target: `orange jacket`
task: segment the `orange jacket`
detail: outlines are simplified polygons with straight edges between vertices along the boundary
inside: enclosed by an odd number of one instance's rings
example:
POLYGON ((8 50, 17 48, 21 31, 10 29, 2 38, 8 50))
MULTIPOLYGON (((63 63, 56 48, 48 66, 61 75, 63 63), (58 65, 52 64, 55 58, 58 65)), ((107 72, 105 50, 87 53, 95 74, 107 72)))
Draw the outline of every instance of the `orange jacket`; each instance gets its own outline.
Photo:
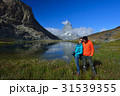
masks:
POLYGON ((94 52, 94 48, 93 44, 89 39, 87 43, 82 42, 84 43, 82 43, 83 45, 83 55, 86 56, 93 56, 94 52))

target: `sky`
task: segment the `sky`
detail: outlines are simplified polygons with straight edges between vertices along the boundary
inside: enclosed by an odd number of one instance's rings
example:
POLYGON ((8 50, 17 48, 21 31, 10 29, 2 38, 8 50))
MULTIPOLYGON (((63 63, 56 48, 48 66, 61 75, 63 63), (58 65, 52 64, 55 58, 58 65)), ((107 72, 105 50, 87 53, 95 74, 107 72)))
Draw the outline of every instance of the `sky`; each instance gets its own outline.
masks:
POLYGON ((81 30, 82 29, 87 31, 92 30, 91 33, 94 33, 106 30, 109 30, 117 27, 120 26, 120 0, 20 0, 22 1, 31 7, 33 11, 33 13, 38 22, 45 28, 48 29, 52 28, 54 31, 54 29, 58 31, 58 30, 62 30, 62 29, 64 26, 65 25, 61 23, 64 22, 67 20, 72 24, 73 28, 81 30))

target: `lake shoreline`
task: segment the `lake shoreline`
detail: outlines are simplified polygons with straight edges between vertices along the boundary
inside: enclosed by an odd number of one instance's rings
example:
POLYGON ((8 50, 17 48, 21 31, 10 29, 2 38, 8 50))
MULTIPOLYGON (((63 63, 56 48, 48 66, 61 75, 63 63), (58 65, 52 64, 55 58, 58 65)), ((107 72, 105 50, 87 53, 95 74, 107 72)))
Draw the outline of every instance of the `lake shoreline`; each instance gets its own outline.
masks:
POLYGON ((70 63, 71 64, 67 64, 65 61, 59 60, 43 60, 45 59, 38 60, 38 58, 27 58, 21 57, 23 58, 17 58, 13 53, 13 56, 11 60, 8 54, 5 59, 1 54, 0 59, 0 79, 3 80, 77 80, 75 79, 80 80, 120 80, 120 69, 119 71, 120 65, 119 61, 120 62, 119 58, 120 54, 120 49, 117 47, 120 47, 120 41, 115 41, 117 42, 111 42, 102 44, 98 51, 96 51, 92 59, 95 65, 95 67, 97 71, 97 75, 94 77, 92 74, 91 68, 88 67, 86 74, 82 71, 82 62, 80 62, 81 69, 80 73, 81 73, 79 77, 77 77, 75 73, 76 71, 76 65, 73 57, 70 63))

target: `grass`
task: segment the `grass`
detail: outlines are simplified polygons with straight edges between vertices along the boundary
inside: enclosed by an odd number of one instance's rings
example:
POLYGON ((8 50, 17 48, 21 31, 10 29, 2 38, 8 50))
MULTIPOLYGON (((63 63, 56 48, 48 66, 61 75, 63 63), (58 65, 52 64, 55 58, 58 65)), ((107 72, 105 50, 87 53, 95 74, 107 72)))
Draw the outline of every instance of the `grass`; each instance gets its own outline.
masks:
POLYGON ((27 41, 9 41, 11 40, 4 41, 6 40, 2 41, 4 40, 0 40, 0 45, 5 44, 20 43, 34 43, 41 42, 42 44, 42 42, 46 43, 44 42, 49 43, 61 42, 65 42, 62 40, 39 40, 27 41))
MULTIPOLYGON (((102 42, 97 42, 99 41, 95 42, 91 40, 92 41, 94 45, 100 45, 104 43, 102 42)), ((74 40, 72 41, 66 41, 69 42, 76 43, 77 45, 78 41, 79 40, 74 40)))
POLYGON ((85 74, 82 70, 82 63, 80 60, 80 75, 78 78, 76 75, 76 66, 74 58, 73 57, 69 65, 66 61, 58 60, 46 60, 35 58, 26 58, 22 56, 20 57, 22 58, 17 58, 17 56, 13 54, 12 58, 11 59, 9 55, 4 56, 0 56, 0 79, 3 80, 42 80, 94 80, 120 80, 120 58, 119 60, 120 54, 120 42, 119 40, 117 41, 106 43, 101 44, 101 46, 95 53, 92 59, 93 59, 94 64, 97 72, 97 75, 95 76, 93 75, 90 67, 88 65, 87 70, 87 71, 85 74))
POLYGON ((12 44, 14 42, 0 42, 0 45, 5 44, 12 44))

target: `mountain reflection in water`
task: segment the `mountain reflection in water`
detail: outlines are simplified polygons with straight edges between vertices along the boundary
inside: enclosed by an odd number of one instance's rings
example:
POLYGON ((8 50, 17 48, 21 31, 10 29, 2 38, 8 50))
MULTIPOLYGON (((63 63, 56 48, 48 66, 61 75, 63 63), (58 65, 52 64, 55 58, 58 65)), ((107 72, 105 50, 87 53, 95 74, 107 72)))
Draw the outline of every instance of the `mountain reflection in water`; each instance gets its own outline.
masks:
MULTIPOLYGON (((54 59, 58 59, 65 60, 68 62, 70 62, 73 56, 72 55, 72 54, 74 50, 76 45, 75 43, 67 42, 50 43, 42 43, 38 42, 40 43, 24 43, 10 44, 0 45, 0 52, 2 57, 5 58, 7 57, 5 56, 9 56, 9 59, 13 57, 14 55, 14 57, 19 59, 19 58, 23 57, 21 58, 29 58, 27 57, 33 58, 37 58, 41 59, 40 58, 48 60, 54 59)), ((94 46, 96 50, 96 48, 99 48, 99 46, 94 46)))
POLYGON ((71 60, 73 51, 75 48, 75 46, 76 44, 69 42, 60 42, 51 46, 46 47, 49 49, 42 55, 42 58, 50 60, 48 59, 58 59, 67 60, 69 62, 71 60))

